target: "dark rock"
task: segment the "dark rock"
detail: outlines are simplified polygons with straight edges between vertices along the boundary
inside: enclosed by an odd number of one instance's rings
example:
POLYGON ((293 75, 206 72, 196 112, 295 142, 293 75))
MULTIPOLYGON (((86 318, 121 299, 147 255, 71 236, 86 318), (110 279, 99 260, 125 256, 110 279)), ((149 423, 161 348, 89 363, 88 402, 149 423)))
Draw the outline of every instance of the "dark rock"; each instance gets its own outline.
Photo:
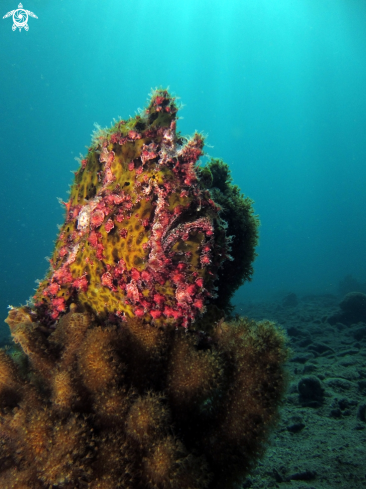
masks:
POLYGON ((276 482, 281 483, 285 481, 285 480, 281 474, 275 469, 273 469, 273 475, 276 482))
POLYGON ((362 339, 366 338, 366 326, 361 326, 353 331, 353 335, 356 340, 359 341, 364 340, 362 339))
POLYGON ((350 406, 354 406, 358 403, 356 401, 345 399, 347 398, 343 398, 338 400, 338 405, 339 407, 342 411, 346 409, 352 407, 350 406))
POLYGON ((305 322, 313 322, 314 318, 314 316, 310 314, 302 314, 298 316, 300 321, 305 322))
POLYGON ((317 474, 316 473, 315 471, 305 470, 307 471, 302 472, 298 472, 293 474, 286 478, 286 482, 291 482, 289 481, 293 480, 307 481, 315 479, 317 474))
POLYGON ((297 433, 302 430, 305 426, 305 424, 301 422, 297 422, 299 423, 290 424, 292 425, 287 426, 287 430, 290 432, 295 433, 297 433))
POLYGON ((339 321, 348 325, 360 322, 361 321, 366 322, 366 294, 359 292, 350 292, 342 300, 339 305, 342 311, 339 316, 339 321))
POLYGON ((318 366, 311 364, 304 366, 302 374, 310 374, 316 371, 318 366))
POLYGON ((298 304, 298 299, 296 294, 294 293, 290 293, 284 297, 282 301, 282 305, 285 307, 296 307, 298 304))
POLYGON ((298 328, 294 326, 290 327, 287 330, 288 335, 292 337, 304 336, 304 333, 298 328))
POLYGON ((321 354, 325 352, 330 352, 334 353, 334 350, 326 344, 318 342, 314 342, 309 346, 309 350, 317 351, 316 352, 321 354))
POLYGON ((313 341, 311 337, 308 337, 304 339, 299 342, 298 345, 300 347, 306 347, 310 345, 313 341))
POLYGON ((355 278, 350 274, 346 276, 345 275, 344 279, 339 282, 339 284, 338 289, 341 296, 343 296, 351 292, 357 291, 358 292, 365 292, 365 284, 362 284, 355 278))
MULTIPOLYGON (((348 354, 339 361, 338 364, 339 366, 346 367, 357 365, 359 362, 358 358, 354 355, 352 355, 348 354)), ((350 381, 350 377, 346 377, 349 379, 350 381)))
POLYGON ((339 408, 335 408, 331 410, 330 415, 333 417, 338 418, 342 417, 342 413, 340 409, 339 408))
POLYGON ((298 393, 298 388, 296 384, 295 383, 291 383, 288 389, 288 393, 291 394, 298 393))
POLYGON ((295 394, 288 395, 287 394, 286 399, 287 404, 298 407, 299 403, 299 397, 298 392, 295 394))
POLYGON ((340 357, 344 357, 350 355, 357 355, 359 352, 359 350, 355 348, 351 348, 353 349, 344 350, 338 353, 337 356, 340 357))
POLYGON ((357 413, 357 418, 362 421, 365 422, 366 422, 366 404, 364 403, 359 405, 357 413))
POLYGON ((358 381, 358 388, 361 393, 361 394, 366 395, 366 380, 363 379, 358 381))
POLYGON ((304 377, 299 381, 298 385, 299 399, 302 405, 312 407, 316 407, 320 406, 323 401, 324 397, 324 389, 318 377, 312 376, 307 376, 309 377, 304 377))
POLYGON ((331 325, 337 325, 337 323, 340 323, 342 319, 342 314, 340 313, 335 313, 327 318, 327 322, 331 325))
POLYGON ((293 357, 291 357, 290 362, 298 363, 303 364, 310 360, 314 358, 314 354, 310 353, 305 353, 303 354, 299 354, 293 357))
POLYGON ((351 292, 345 295, 345 296, 339 305, 342 310, 346 312, 358 312, 362 314, 366 314, 366 294, 359 292, 351 292))
POLYGON ((350 407, 357 405, 357 402, 353 400, 350 400, 346 398, 340 398, 342 399, 335 398, 332 403, 331 406, 333 408, 329 414, 333 417, 339 418, 343 415, 348 416, 352 414, 350 407))
MULTIPOLYGON (((359 309, 359 304, 357 303, 355 309, 350 309, 340 311, 335 313, 327 318, 327 322, 331 325, 336 326, 339 330, 345 329, 346 326, 350 326, 351 324, 355 324, 359 322, 366 322, 366 312, 359 309)), ((366 294, 356 293, 352 293, 347 295, 355 296, 354 295, 366 297, 366 294)), ((350 307, 347 300, 345 306, 350 307)), ((352 304, 352 301, 348 302, 352 304)), ((344 302, 342 301, 340 305, 344 302)), ((345 299, 348 297, 346 296, 345 299)))
POLYGON ((329 378, 325 380, 326 385, 331 388, 341 392, 346 391, 352 388, 353 386, 352 382, 342 378, 329 378))

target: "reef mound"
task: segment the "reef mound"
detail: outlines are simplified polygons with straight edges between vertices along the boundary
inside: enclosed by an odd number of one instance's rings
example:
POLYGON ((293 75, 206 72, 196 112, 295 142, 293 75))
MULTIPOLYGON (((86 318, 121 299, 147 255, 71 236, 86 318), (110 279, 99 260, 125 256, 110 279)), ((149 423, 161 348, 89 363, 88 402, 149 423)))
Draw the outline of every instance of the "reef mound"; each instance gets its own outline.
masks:
POLYGON ((10 310, 7 320, 15 345, 7 352, 0 350, 0 484, 3 489, 90 488, 109 489, 228 489, 236 487, 263 453, 270 429, 274 425, 288 379, 283 365, 288 355, 285 336, 272 322, 254 322, 244 318, 224 319, 231 311, 230 298, 239 285, 252 278, 258 223, 251 203, 232 182, 228 166, 219 159, 199 168, 198 161, 203 152, 203 137, 196 133, 191 139, 183 138, 176 130, 178 105, 166 90, 155 90, 146 109, 136 117, 116 122, 110 129, 97 131, 86 157, 81 159, 67 204, 65 222, 61 228, 47 275, 39 286, 31 304, 10 310))

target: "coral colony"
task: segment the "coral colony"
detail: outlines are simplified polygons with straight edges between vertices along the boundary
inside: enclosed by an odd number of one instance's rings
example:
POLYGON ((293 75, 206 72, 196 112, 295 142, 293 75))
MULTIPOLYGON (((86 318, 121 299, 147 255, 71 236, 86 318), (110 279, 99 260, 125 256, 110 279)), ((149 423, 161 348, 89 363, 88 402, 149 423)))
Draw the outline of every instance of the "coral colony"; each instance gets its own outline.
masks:
POLYGON ((236 289, 252 276, 258 224, 250 199, 244 197, 237 186, 232 185, 228 165, 214 158, 201 168, 197 163, 203 152, 204 139, 199 133, 187 140, 176 131, 178 105, 166 90, 155 90, 147 108, 138 117, 117 121, 112 128, 98 131, 75 176, 66 211, 47 275, 36 291, 32 304, 10 310, 7 320, 15 344, 6 352, 0 350, 0 485, 2 489, 90 488, 95 489, 228 489, 238 487, 263 452, 285 390, 286 374, 283 365, 288 355, 284 334, 268 321, 258 323, 243 318, 225 319, 231 312, 230 298, 236 289))

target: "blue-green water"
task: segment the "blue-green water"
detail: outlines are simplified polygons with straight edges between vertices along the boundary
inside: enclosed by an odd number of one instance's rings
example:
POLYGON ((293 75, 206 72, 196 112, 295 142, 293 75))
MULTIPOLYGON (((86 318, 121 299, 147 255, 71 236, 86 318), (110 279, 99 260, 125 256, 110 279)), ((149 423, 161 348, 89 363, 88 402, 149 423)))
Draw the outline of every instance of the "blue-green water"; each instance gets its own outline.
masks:
MULTIPOLYGON (((67 199, 67 190, 77 165, 74 159, 89 144, 94 122, 107 126, 117 116, 127 117, 144 105, 151 88, 169 86, 184 104, 178 126, 184 135, 199 130, 207 134, 207 155, 223 158, 230 165, 235 182, 253 199, 262 223, 260 243, 253 282, 238 291, 235 300, 258 299, 280 291, 332 292, 345 275, 352 274, 362 282, 366 281, 365 243, 366 239, 366 3, 359 0, 182 0, 24 1, 24 7, 39 16, 28 20, 29 31, 12 30, 12 18, 0 19, 0 135, 1 192, 0 317, 5 318, 7 305, 24 303, 36 286, 34 281, 44 276, 48 265, 44 257, 51 254, 57 231, 56 224, 63 222, 63 211, 56 198, 67 199)), ((17 7, 17 0, 1 0, 1 17, 17 7)))

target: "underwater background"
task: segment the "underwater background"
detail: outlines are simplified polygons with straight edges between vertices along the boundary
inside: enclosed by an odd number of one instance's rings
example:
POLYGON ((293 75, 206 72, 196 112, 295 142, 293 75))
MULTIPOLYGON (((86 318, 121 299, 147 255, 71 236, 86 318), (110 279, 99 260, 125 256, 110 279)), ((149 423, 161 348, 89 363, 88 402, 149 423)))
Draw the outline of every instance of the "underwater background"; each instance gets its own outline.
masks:
MULTIPOLYGON (((0 238, 0 348, 0 368, 10 341, 9 327, 4 322, 10 304, 16 308, 30 298, 49 266, 44 257, 51 256, 58 231, 56 225, 64 223, 65 210, 58 200, 69 201, 68 188, 89 146, 96 122, 100 127, 110 126, 114 119, 135 117, 137 107, 144 108, 153 88, 167 88, 181 103, 177 128, 184 136, 198 131, 206 136, 203 166, 211 157, 223 159, 230 167, 234 183, 252 200, 261 223, 253 280, 244 284, 234 295, 235 312, 256 321, 271 320, 285 330, 293 354, 285 366, 290 376, 277 429, 271 432, 266 454, 243 482, 242 489, 364 489, 366 485, 365 459, 366 431, 366 6, 365 0, 206 0, 77 0, 24 0, 23 8, 37 15, 28 19, 29 30, 12 29, 13 17, 2 17, 18 7, 19 0, 0 0, 0 195, 1 215, 0 238)), ((150 371, 150 364, 140 361, 135 348, 125 348, 131 356, 132 373, 150 371)), ((52 450, 53 457, 45 455, 44 469, 53 466, 59 452, 52 450)), ((0 480, 7 478, 0 452, 0 480)), ((95 343, 103 354, 107 350, 96 335, 95 343)), ((94 358, 95 352, 88 343, 84 353, 94 358)), ((47 352, 46 359, 54 369, 55 359, 47 352)), ((251 386, 259 390, 250 367, 251 386)), ((183 359, 191 370, 190 357, 184 354, 183 359)), ((31 427, 38 407, 27 422, 31 427)), ((9 317, 17 315, 17 309, 10 309, 9 317)), ((222 416, 237 419, 225 411, 222 416)), ((225 465, 222 450, 218 458, 225 465)), ((213 324, 219 331, 221 321, 213 324)), ((65 443, 53 444, 64 449, 65 443)), ((240 420, 240 430, 247 426, 240 420)))
MULTIPOLYGON (((11 29, 12 18, 0 19, 0 99, 1 191, 0 316, 5 319, 8 303, 17 306, 26 301, 48 268, 45 256, 50 256, 57 233, 56 223, 63 223, 64 210, 56 198, 67 200, 68 187, 78 166, 74 158, 86 152, 95 123, 108 127, 114 118, 134 115, 137 107, 143 107, 152 87, 167 87, 180 98, 184 107, 177 125, 182 134, 192 134, 195 129, 206 134, 207 156, 220 157, 230 165, 234 182, 253 200, 261 221, 260 238, 253 281, 244 285, 236 294, 234 303, 260 300, 281 293, 334 293, 341 279, 350 274, 362 283, 366 281, 365 241, 366 175, 366 3, 360 0, 173 0, 37 1, 24 1, 24 8, 36 13, 38 19, 28 17, 29 32, 11 29)), ((0 0, 2 16, 16 8, 17 0, 0 0)))

